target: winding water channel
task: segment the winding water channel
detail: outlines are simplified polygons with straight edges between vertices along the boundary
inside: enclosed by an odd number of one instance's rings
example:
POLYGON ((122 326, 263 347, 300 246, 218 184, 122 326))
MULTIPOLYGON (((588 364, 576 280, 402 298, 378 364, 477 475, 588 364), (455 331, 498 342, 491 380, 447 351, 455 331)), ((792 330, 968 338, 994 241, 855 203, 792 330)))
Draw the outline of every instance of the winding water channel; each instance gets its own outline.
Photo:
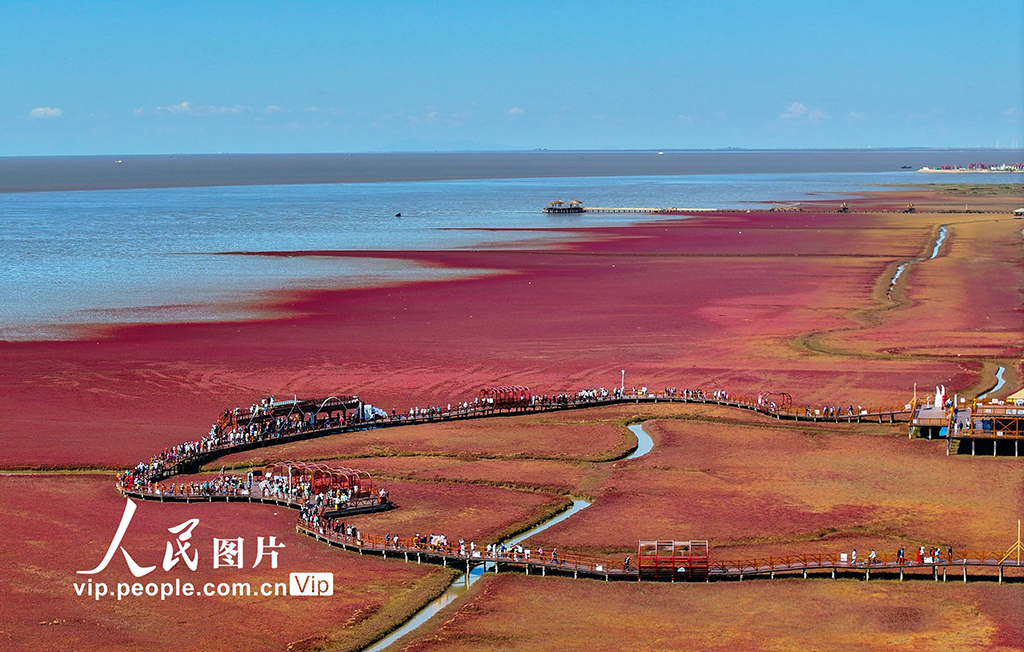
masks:
POLYGON ((930 260, 936 258, 942 245, 947 237, 948 229, 946 225, 941 225, 936 242, 931 255, 926 258, 920 257, 909 260, 902 263, 898 266, 890 282, 888 292, 891 294, 898 280, 904 272, 911 264, 925 260, 930 260))
POLYGON ((648 453, 653 449, 654 443, 650 435, 644 431, 642 423, 629 426, 629 430, 633 432, 639 442, 636 450, 625 459, 632 460, 640 457, 648 453))
POLYGON ((929 259, 934 259, 938 254, 940 248, 944 242, 946 238, 948 230, 946 225, 942 225, 940 228, 939 235, 932 253, 929 259))
POLYGON ((987 392, 977 398, 982 399, 987 398, 990 394, 994 394, 1004 386, 1005 382, 1004 373, 1006 368, 1000 365, 995 376, 997 381, 995 386, 987 392))
MULTIPOLYGON (((482 562, 457 577, 443 594, 417 612, 399 628, 387 636, 366 648, 364 652, 381 652, 403 637, 419 629, 478 581, 486 572, 495 570, 493 562, 482 562)), ((574 499, 572 507, 567 510, 504 542, 508 546, 517 545, 537 534, 575 515, 592 504, 586 500, 574 499)), ((637 459, 653 450, 653 439, 643 429, 643 424, 635 424, 628 427, 637 438, 638 444, 637 449, 624 459, 629 460, 637 459)))

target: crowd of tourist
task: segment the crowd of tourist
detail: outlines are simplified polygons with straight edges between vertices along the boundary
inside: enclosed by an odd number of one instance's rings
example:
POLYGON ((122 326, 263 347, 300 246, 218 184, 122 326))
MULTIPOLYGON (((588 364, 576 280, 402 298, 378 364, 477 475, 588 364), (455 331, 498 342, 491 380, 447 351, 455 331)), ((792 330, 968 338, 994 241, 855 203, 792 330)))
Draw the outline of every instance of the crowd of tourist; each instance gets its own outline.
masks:
MULTIPOLYGON (((933 547, 926 550, 925 546, 920 546, 916 554, 916 564, 927 565, 948 563, 953 560, 953 547, 948 547, 944 558, 942 549, 938 547, 933 547)), ((864 566, 868 567, 882 563, 878 561, 878 556, 875 549, 871 549, 866 559, 859 563, 857 550, 853 549, 849 557, 845 560, 852 566, 864 566)), ((896 552, 895 563, 900 566, 912 563, 907 561, 905 548, 900 547, 896 552)), ((844 552, 843 557, 847 557, 844 552)))
MULTIPOLYGON (((348 412, 343 409, 330 412, 326 418, 296 409, 300 402, 276 403, 273 396, 244 408, 228 409, 205 437, 166 448, 150 459, 119 475, 118 482, 123 491, 171 497, 245 496, 283 500, 301 505, 300 522, 317 533, 335 537, 346 537, 358 545, 363 546, 363 534, 356 528, 326 514, 369 503, 380 504, 391 502, 386 491, 361 491, 359 486, 328 485, 314 488, 308 476, 290 477, 222 474, 208 479, 176 483, 164 481, 170 476, 237 448, 310 431, 329 432, 348 427, 365 427, 366 423, 422 421, 489 414, 498 409, 549 409, 614 400, 656 397, 691 401, 728 402, 733 400, 726 390, 680 389, 668 386, 661 393, 644 388, 585 388, 573 393, 535 395, 525 392, 494 396, 484 395, 444 406, 412 407, 407 414, 392 410, 390 415, 377 408, 348 412)), ((434 534, 403 538, 388 532, 383 539, 384 548, 430 551, 468 558, 522 561, 540 560, 544 564, 561 564, 557 551, 531 550, 520 545, 488 544, 480 551, 473 541, 450 542, 444 535, 434 534)), ((843 409, 838 406, 826 406, 814 411, 807 405, 806 416, 843 417, 843 409)), ((759 396, 756 408, 773 414, 784 406, 759 396)), ((925 553, 923 546, 918 553, 918 563, 941 559, 941 551, 936 548, 925 553)), ((874 563, 876 554, 872 551, 866 563, 874 563)), ((855 415, 851 404, 846 410, 847 415, 855 415)))
POLYGON ((863 410, 862 406, 858 406, 856 413, 851 403, 845 410, 840 406, 823 406, 819 409, 813 410, 809 405, 805 407, 805 415, 809 417, 816 417, 821 416, 827 418, 840 418, 844 416, 850 417, 862 414, 867 414, 863 410))
POLYGON ((411 537, 402 537, 395 533, 387 533, 380 537, 367 537, 354 526, 339 519, 317 519, 311 510, 303 509, 301 520, 306 528, 320 535, 360 547, 381 548, 401 552, 429 552, 448 556, 489 561, 537 562, 549 565, 559 566, 567 562, 559 557, 557 549, 546 552, 542 547, 534 551, 519 544, 509 544, 502 542, 485 545, 481 550, 475 542, 462 539, 450 541, 446 535, 433 533, 425 535, 418 533, 411 537))
MULTIPOLYGON (((547 409, 612 400, 657 397, 688 400, 729 402, 733 399, 726 390, 681 389, 666 387, 662 393, 649 392, 647 387, 613 388, 583 388, 577 392, 551 395, 516 394, 496 400, 493 396, 480 396, 444 406, 412 407, 407 414, 392 410, 390 415, 377 408, 348 412, 344 409, 325 417, 296 410, 296 402, 276 403, 273 395, 245 408, 228 409, 203 438, 168 447, 149 460, 123 473, 118 480, 122 488, 129 491, 146 491, 154 489, 156 482, 175 472, 181 463, 196 462, 231 449, 262 441, 268 441, 309 431, 328 431, 372 423, 387 422, 427 421, 488 414, 498 409, 547 409), (280 414, 289 403, 291 407, 286 414, 280 414)), ((838 418, 866 413, 859 405, 855 411, 852 403, 845 410, 840 406, 825 406, 814 410, 808 405, 804 411, 806 417, 838 418)), ((783 406, 759 395, 757 409, 769 413, 777 413, 783 406)))

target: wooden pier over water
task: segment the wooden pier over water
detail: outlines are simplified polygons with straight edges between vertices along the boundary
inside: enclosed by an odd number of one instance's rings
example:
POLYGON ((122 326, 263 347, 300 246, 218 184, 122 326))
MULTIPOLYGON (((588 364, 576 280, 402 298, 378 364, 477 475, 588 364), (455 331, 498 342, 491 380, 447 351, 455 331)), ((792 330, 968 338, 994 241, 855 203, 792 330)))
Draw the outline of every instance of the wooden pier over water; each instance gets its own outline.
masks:
POLYGON ((594 207, 584 206, 581 202, 575 200, 568 202, 554 201, 544 208, 542 212, 556 214, 605 213, 643 214, 682 215, 696 213, 707 213, 720 211, 721 209, 713 208, 641 207, 594 207))

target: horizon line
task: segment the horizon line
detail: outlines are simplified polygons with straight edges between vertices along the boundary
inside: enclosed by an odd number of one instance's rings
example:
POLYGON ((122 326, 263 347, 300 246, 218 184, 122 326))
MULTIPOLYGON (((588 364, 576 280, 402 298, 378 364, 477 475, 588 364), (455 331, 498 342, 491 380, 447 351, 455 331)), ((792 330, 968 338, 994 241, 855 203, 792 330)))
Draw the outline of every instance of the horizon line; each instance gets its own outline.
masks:
POLYGON ((857 147, 818 148, 810 147, 784 148, 753 148, 733 147, 711 148, 634 148, 612 149, 604 148, 582 149, 556 149, 542 148, 520 149, 461 149, 405 150, 250 152, 184 152, 57 154, 0 154, 0 159, 46 159, 112 157, 116 156, 137 158, 182 156, 189 157, 328 156, 385 155, 489 154, 602 154, 655 153, 659 154, 678 153, 722 153, 745 152, 749 153, 766 152, 780 153, 791 152, 862 152, 935 151, 989 151, 993 152, 1016 151, 1024 153, 1024 147, 962 146, 892 146, 876 147, 857 147))

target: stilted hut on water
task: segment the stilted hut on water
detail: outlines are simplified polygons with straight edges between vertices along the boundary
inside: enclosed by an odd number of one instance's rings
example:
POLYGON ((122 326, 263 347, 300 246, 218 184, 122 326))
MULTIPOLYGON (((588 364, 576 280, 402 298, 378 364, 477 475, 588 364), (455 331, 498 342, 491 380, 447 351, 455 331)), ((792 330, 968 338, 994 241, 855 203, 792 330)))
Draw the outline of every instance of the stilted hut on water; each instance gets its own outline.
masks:
POLYGON ((587 210, 579 200, 572 200, 568 202, 564 202, 559 200, 551 201, 543 210, 546 213, 582 213, 587 210))

